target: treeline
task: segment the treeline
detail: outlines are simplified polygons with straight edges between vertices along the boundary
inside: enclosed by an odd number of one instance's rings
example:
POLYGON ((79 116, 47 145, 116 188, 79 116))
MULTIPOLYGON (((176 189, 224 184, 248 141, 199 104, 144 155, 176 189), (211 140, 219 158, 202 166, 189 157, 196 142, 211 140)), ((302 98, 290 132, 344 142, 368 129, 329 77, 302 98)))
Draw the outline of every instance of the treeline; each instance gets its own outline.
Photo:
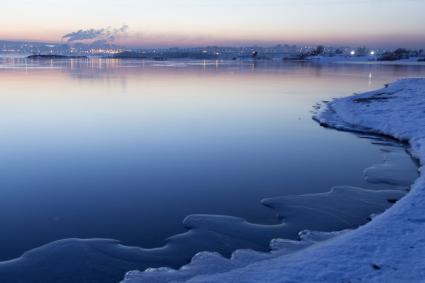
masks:
MULTIPOLYGON (((420 57, 425 54, 424 54, 422 49, 418 50, 408 50, 403 48, 399 48, 391 52, 385 52, 376 60, 381 61, 395 61, 404 59, 408 59, 414 57, 420 57)), ((425 61, 425 58, 421 58, 423 59, 419 59, 419 61, 425 61)))

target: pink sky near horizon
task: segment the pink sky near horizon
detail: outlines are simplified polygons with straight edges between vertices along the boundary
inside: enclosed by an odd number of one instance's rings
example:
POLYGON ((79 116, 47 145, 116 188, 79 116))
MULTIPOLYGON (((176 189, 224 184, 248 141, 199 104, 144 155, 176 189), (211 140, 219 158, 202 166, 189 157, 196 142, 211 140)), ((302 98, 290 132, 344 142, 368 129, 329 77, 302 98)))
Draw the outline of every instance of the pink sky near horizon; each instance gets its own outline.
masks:
POLYGON ((35 3, 27 0, 6 1, 0 5, 6 13, 0 17, 0 39, 13 40, 27 40, 57 42, 63 41, 62 36, 67 33, 84 29, 113 27, 118 28, 125 24, 129 26, 128 33, 117 36, 115 43, 142 47, 220 45, 273 44, 281 43, 296 44, 317 44, 366 45, 380 47, 390 46, 425 47, 425 19, 422 14, 425 9, 425 1, 415 0, 315 0, 265 0, 261 1, 257 0, 205 0, 201 1, 191 0, 172 1, 168 0, 147 1, 125 0, 94 0, 90 2, 81 0, 67 1, 40 0, 35 3))

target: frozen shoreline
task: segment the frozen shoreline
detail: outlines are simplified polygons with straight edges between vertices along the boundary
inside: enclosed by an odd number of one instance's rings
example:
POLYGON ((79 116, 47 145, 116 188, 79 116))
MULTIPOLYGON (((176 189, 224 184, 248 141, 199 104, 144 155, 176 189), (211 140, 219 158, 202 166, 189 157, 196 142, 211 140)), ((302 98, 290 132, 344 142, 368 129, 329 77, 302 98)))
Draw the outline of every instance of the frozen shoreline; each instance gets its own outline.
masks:
MULTIPOLYGON (((425 276, 425 262, 422 258, 425 251, 425 218, 422 213, 425 209, 425 177, 422 173, 413 186, 409 194, 384 213, 378 216, 371 222, 353 231, 334 238, 332 234, 322 233, 307 233, 301 242, 280 240, 272 242, 272 247, 277 245, 279 252, 273 259, 260 258, 259 253, 248 251, 236 252, 230 262, 235 266, 229 266, 229 262, 215 254, 202 253, 195 257, 191 264, 178 271, 168 269, 150 270, 144 273, 136 272, 129 273, 124 283, 143 282, 421 282, 425 276), (300 246, 309 247, 300 252, 295 252, 300 246), (324 240, 331 239, 312 245, 316 241, 324 240), (246 262, 238 267, 237 262, 246 262)), ((342 130, 376 133, 393 137, 410 145, 412 155, 419 159, 423 167, 425 159, 425 79, 407 79, 391 84, 383 89, 332 101, 315 115, 315 119, 323 125, 342 130)))

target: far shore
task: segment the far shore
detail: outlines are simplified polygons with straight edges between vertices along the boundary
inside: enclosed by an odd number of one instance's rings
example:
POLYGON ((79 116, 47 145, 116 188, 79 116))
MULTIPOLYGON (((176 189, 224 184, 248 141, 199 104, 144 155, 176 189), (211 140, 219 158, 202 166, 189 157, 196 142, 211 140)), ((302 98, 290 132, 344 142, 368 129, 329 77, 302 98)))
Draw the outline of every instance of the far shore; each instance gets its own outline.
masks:
POLYGON ((37 60, 50 59, 48 60, 55 59, 88 59, 88 57, 86 56, 71 56, 63 55, 49 54, 47 55, 30 55, 25 58, 30 59, 37 60))

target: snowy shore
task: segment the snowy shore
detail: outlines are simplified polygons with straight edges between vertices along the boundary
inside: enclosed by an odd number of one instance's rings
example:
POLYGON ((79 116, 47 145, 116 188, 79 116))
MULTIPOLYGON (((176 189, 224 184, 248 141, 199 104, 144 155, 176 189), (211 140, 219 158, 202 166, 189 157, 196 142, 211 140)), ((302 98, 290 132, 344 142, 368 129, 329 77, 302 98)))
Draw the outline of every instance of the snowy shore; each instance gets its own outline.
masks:
POLYGON ((401 59, 388 61, 384 61, 378 60, 378 56, 364 55, 366 56, 355 56, 339 55, 333 56, 319 55, 316 56, 310 56, 303 59, 283 59, 288 62, 294 61, 309 62, 320 64, 346 64, 369 65, 397 65, 401 66, 405 65, 410 66, 414 65, 421 66, 425 65, 424 57, 412 57, 405 59, 401 59))
MULTIPOLYGON (((268 254, 251 251, 236 251, 230 260, 213 253, 200 253, 186 266, 177 271, 169 269, 152 269, 145 272, 130 272, 123 282, 127 283, 150 282, 323 282, 425 282, 425 261, 423 257, 425 251, 425 176, 421 167, 421 175, 412 187, 411 192, 383 214, 376 216, 373 221, 353 231, 329 233, 304 232, 301 236, 302 241, 276 240, 271 243, 272 252, 268 254)), ((412 155, 419 159, 422 166, 425 161, 425 79, 409 79, 396 82, 383 89, 335 100, 322 107, 314 117, 322 125, 337 129, 382 134, 409 143, 412 155)), ((368 202, 363 197, 361 201, 368 202)))

